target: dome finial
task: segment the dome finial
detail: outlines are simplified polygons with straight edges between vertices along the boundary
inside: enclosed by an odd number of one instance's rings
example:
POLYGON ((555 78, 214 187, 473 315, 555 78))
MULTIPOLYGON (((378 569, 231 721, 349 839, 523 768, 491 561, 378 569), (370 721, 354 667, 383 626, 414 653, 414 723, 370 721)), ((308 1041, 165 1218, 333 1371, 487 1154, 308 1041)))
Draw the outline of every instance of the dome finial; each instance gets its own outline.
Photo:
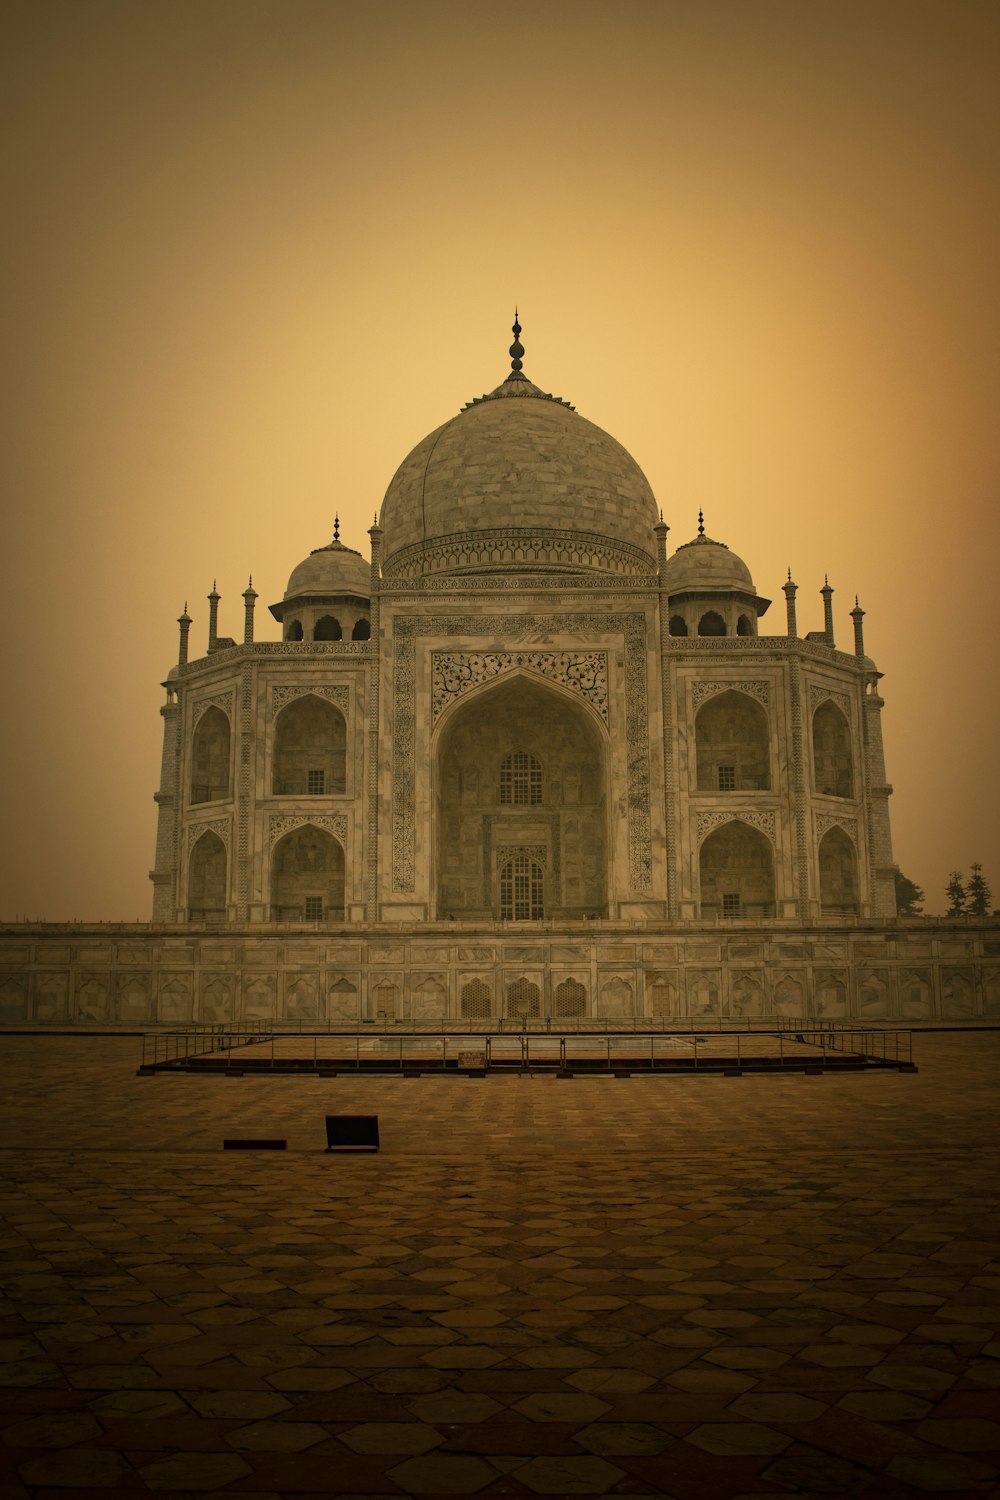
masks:
POLYGON ((514 336, 514 343, 510 346, 511 364, 512 373, 520 376, 522 369, 522 358, 525 351, 520 342, 520 334, 522 330, 518 320, 518 314, 517 307, 515 307, 515 319, 512 329, 514 336))
POLYGON ((335 543, 339 542, 340 538, 339 534, 340 530, 339 513, 335 513, 333 533, 333 539, 335 543))
POLYGON ((698 518, 698 536, 704 536, 705 532, 703 512, 700 507, 698 518))

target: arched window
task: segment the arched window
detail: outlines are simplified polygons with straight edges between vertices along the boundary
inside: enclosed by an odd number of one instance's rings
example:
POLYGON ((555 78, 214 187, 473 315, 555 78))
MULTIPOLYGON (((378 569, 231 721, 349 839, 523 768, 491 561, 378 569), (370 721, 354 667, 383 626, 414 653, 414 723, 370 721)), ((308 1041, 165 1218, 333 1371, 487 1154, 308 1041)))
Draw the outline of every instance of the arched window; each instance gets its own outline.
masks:
POLYGON ((301 621, 297 619, 293 619, 288 624, 286 630, 286 639, 290 641, 302 641, 304 637, 303 627, 301 621))
POLYGON ((698 790, 726 792, 770 789, 770 736, 767 712, 759 702, 745 693, 730 689, 710 697, 698 711, 695 723, 698 790))
POLYGON ((313 640, 318 641, 338 641, 342 639, 342 632, 339 620, 326 614, 316 622, 313 632, 313 640))
POLYGON ((743 613, 738 617, 736 636, 745 637, 749 637, 754 635, 754 631, 752 623, 749 617, 743 613))
POLYGON ((500 804, 537 805, 542 803, 542 778, 541 765, 536 758, 525 751, 511 753, 502 761, 500 771, 500 804))
POLYGON ((689 635, 687 623, 683 616, 674 613, 669 620, 669 635, 676 637, 685 637, 689 635))
POLYGON ((849 723, 837 704, 828 699, 817 708, 813 718, 813 740, 815 791, 821 794, 846 798, 853 798, 853 761, 849 723))
POLYGON ((488 1019, 492 1014, 492 994, 488 985, 480 980, 472 980, 462 987, 460 998, 461 1014, 463 1018, 474 1019, 488 1019))
POLYGON ((517 921, 540 920, 544 914, 543 891, 543 875, 541 866, 526 855, 520 854, 506 861, 501 870, 500 881, 500 919, 517 921))
POLYGON ((853 842, 843 829, 835 826, 829 829, 820 842, 819 852, 820 899, 822 912, 827 915, 858 915, 858 876, 856 851, 853 842))
POLYGON ((513 1017, 537 1017, 540 1013, 540 991, 539 986, 522 977, 507 987, 507 1014, 513 1017))
POLYGON ((554 993, 554 1012, 556 1017, 566 1018, 584 1016, 586 1009, 586 991, 583 985, 572 979, 566 979, 556 986, 554 993))
POLYGON ((715 611, 707 611, 699 621, 698 632, 699 636, 726 636, 726 631, 725 619, 715 611))
POLYGON ((282 709, 276 721, 273 760, 273 790, 275 795, 293 795, 304 796, 342 793, 345 789, 346 765, 346 723, 343 715, 333 704, 312 694, 305 694, 282 709))
POLYGON ((222 840, 213 832, 207 831, 199 837, 192 850, 189 863, 188 902, 190 921, 221 921, 225 919, 227 876, 227 854, 222 840))
POLYGON ((214 705, 205 710, 198 722, 193 738, 191 777, 191 803, 199 803, 229 797, 230 763, 230 725, 228 716, 214 705))
POLYGON ((356 641, 366 641, 370 639, 371 635, 371 629, 370 620, 366 618, 360 618, 355 624, 352 631, 352 639, 356 641))

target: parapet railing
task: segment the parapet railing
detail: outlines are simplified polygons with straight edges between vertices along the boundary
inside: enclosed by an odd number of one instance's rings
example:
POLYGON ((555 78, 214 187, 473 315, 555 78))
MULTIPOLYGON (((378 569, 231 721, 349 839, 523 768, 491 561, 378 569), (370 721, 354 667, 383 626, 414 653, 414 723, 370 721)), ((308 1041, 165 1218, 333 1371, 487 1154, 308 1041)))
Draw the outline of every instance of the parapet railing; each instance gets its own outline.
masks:
POLYGON ((575 1030, 558 1027, 551 1031, 498 1029, 476 1031, 454 1028, 448 1032, 409 1029, 388 1031, 349 1030, 232 1027, 224 1024, 146 1035, 143 1039, 141 1071, 182 1066, 196 1058, 216 1057, 227 1071, 241 1071, 248 1060, 235 1054, 251 1048, 253 1069, 364 1071, 403 1072, 408 1068, 471 1071, 538 1068, 569 1071, 575 1066, 592 1071, 663 1069, 681 1061, 688 1069, 708 1066, 825 1065, 829 1055, 856 1059, 859 1064, 912 1067, 911 1032, 795 1023, 788 1027, 726 1028, 713 1031, 674 1029, 575 1030))

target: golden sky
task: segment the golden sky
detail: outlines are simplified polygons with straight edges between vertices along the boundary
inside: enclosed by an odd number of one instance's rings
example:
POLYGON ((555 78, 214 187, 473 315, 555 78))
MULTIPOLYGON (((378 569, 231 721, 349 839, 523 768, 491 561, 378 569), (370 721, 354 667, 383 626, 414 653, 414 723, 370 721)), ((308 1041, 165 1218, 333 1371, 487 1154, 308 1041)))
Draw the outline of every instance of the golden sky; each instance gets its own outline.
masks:
POLYGON ((289 570, 342 519, 342 539, 366 552, 366 530, 399 461, 425 433, 504 377, 514 302, 520 304, 526 373, 618 438, 644 467, 678 544, 693 537, 700 505, 708 532, 743 556, 772 608, 762 626, 781 633, 786 567, 799 583, 799 628, 820 628, 823 573, 833 583, 838 643, 850 650, 854 593, 866 609, 866 646, 882 670, 896 860, 941 911, 947 871, 980 859, 1000 896, 998 593, 998 240, 1000 7, 985 0, 575 0, 343 4, 330 0, 7 0, 0 16, 4 204, 2 438, 5 556, 0 916, 146 919, 150 906, 164 675, 176 657, 176 618, 187 598, 201 655, 212 578, 219 578, 222 634, 241 635, 241 592, 253 572, 260 636, 278 635, 264 607, 282 596, 289 570))

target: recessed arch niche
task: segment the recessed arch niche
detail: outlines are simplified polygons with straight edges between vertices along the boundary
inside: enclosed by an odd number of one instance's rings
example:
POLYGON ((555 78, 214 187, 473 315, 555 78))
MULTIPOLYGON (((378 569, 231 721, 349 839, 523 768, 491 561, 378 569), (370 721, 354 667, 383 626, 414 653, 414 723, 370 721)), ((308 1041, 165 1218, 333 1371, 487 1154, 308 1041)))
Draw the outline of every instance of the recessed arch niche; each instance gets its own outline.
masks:
POLYGON ((227 851, 221 838, 212 831, 206 831, 197 839, 190 853, 188 876, 188 895, 189 921, 222 920, 225 915, 227 896, 227 851))
POLYGON ((698 791, 732 791, 765 790, 770 789, 770 733, 767 712, 756 699, 741 691, 727 690, 708 698, 695 716, 698 791))
POLYGON ((191 779, 191 803, 198 803, 227 798, 230 791, 230 754, 231 734, 229 717, 218 706, 212 705, 202 714, 195 729, 192 744, 191 779))
POLYGON ((270 891, 272 921, 341 920, 344 914, 345 860, 343 848, 331 834, 311 824, 306 824, 293 829, 276 842, 272 851, 270 891))
POLYGON ((700 880, 700 911, 702 916, 751 917, 772 916, 774 912, 775 886, 773 849, 769 840, 763 833, 738 819, 732 819, 711 832, 702 843, 699 858, 700 880))
POLYGON ((823 836, 820 842, 818 855, 819 865, 821 911, 829 915, 857 915, 859 899, 858 862, 854 843, 842 828, 833 825, 823 836))
POLYGON ((605 915, 607 910, 608 856, 605 736, 590 710, 573 696, 523 673, 511 673, 498 683, 470 695, 450 712, 436 746, 436 817, 437 907, 439 915, 459 920, 501 918, 501 873, 518 857, 525 858, 541 872, 543 916, 578 918, 605 915), (529 800, 517 801, 510 792, 512 767, 528 766, 529 800))
POLYGON ((294 700, 280 711, 275 724, 273 758, 273 790, 275 795, 322 795, 344 793, 346 776, 346 722, 343 714, 329 701, 310 693, 294 700))
POLYGON ((815 789, 818 793, 852 799, 854 793, 853 758, 849 723, 844 713, 832 700, 828 699, 819 705, 814 714, 812 728, 815 789))

